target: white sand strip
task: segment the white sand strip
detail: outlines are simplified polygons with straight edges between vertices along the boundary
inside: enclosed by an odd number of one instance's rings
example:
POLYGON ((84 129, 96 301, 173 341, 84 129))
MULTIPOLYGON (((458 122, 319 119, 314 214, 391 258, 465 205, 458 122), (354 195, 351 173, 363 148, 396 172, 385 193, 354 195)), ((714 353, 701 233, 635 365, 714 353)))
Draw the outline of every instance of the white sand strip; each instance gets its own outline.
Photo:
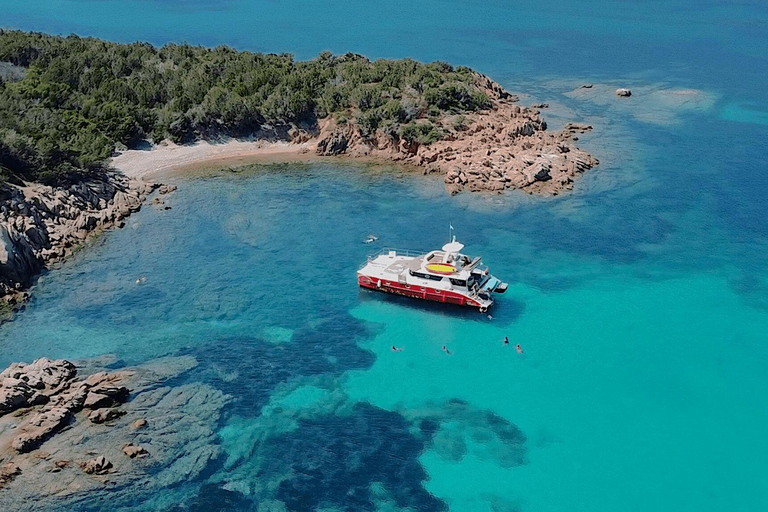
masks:
POLYGON ((172 172, 204 166, 224 166, 242 165, 262 160, 273 161, 305 160, 314 156, 314 147, 311 143, 297 144, 282 142, 229 140, 222 143, 214 143, 202 141, 189 145, 178 145, 168 141, 146 150, 128 150, 111 159, 112 166, 131 178, 148 178, 172 172))

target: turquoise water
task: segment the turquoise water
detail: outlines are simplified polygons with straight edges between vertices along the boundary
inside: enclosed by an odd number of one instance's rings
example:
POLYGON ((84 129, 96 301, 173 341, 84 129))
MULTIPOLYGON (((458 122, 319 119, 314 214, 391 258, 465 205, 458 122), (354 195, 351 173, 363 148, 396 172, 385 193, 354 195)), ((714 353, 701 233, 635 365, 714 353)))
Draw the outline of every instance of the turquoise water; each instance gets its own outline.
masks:
POLYGON ((76 358, 114 352, 127 365, 172 353, 189 353, 201 360, 201 371, 187 378, 205 381, 236 397, 219 426, 224 456, 188 485, 151 498, 130 489, 116 492, 115 505, 164 509, 171 498, 189 509, 329 510, 586 511, 633 510, 750 511, 768 509, 768 447, 763 438, 768 425, 768 273, 767 170, 768 11, 762 2, 539 2, 535 6, 500 2, 391 2, 384 4, 227 1, 146 1, 2 2, 3 26, 161 43, 172 40, 311 56, 324 49, 425 60, 441 59, 478 68, 532 101, 549 101, 548 121, 554 126, 575 118, 595 124, 595 132, 579 141, 602 161, 568 197, 540 200, 519 195, 446 197, 439 181, 386 169, 324 164, 259 167, 173 180, 180 189, 166 200, 172 210, 145 208, 122 229, 97 239, 62 268, 43 275, 26 310, 0 329, 0 364, 42 356, 76 358), (382 244, 427 249, 443 244, 450 221, 471 253, 478 253, 511 286, 488 318, 473 312, 419 304, 358 290, 353 273, 372 247, 361 242, 370 231, 379 234, 382 244), (615 100, 611 90, 627 84, 634 92, 630 101, 615 100), (587 95, 569 93, 584 81, 596 84, 587 95), (522 356, 500 342, 506 336, 523 347, 522 356))

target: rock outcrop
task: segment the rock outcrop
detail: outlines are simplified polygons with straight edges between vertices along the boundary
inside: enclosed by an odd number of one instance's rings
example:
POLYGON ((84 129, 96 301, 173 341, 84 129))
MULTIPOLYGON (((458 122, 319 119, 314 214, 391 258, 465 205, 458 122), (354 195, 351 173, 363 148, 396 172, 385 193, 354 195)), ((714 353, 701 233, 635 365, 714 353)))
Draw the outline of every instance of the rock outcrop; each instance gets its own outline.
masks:
POLYGON ((77 367, 65 361, 40 360, 28 365, 15 364, 1 373, 3 389, 26 389, 22 382, 36 390, 23 404, 7 405, 0 417, 0 510, 29 511, 45 509, 63 509, 78 510, 81 500, 107 500, 116 508, 128 508, 142 498, 148 498, 159 489, 193 480, 221 453, 216 432, 220 411, 231 398, 208 385, 195 382, 174 386, 165 382, 194 368, 197 363, 191 356, 161 358, 136 367, 114 371, 103 371, 103 364, 111 364, 109 360, 83 361, 77 367), (47 422, 57 425, 55 415, 66 414, 66 428, 53 428, 20 451, 16 439, 32 438, 31 433, 47 422), (107 396, 115 401, 115 406, 90 410, 85 407, 86 397, 92 394, 107 396), (48 396, 47 404, 31 405, 36 396, 48 396), (97 414, 111 417, 102 422, 91 420, 97 414), (116 403, 126 397, 126 403, 116 403))
POLYGON ((131 180, 116 172, 89 177, 65 187, 52 187, 35 183, 27 183, 22 186, 0 182, 0 294, 11 306, 25 300, 25 291, 33 282, 35 276, 43 269, 65 257, 93 232, 114 225, 121 225, 125 217, 138 210, 147 194, 156 186, 137 180, 131 180))
MULTIPOLYGON (((477 75, 475 82, 491 100, 491 109, 445 117, 432 121, 443 134, 441 139, 430 144, 420 144, 416 141, 399 139, 397 134, 380 129, 364 134, 352 119, 338 124, 334 118, 321 119, 315 151, 320 156, 347 155, 353 157, 368 157, 378 160, 387 160, 420 167, 427 173, 439 173, 443 175, 446 188, 452 195, 464 190, 500 192, 507 189, 522 189, 532 194, 555 195, 572 189, 575 177, 598 164, 597 160, 574 145, 574 134, 592 129, 590 125, 570 124, 560 131, 549 131, 537 108, 527 108, 517 105, 518 98, 503 90, 499 84, 482 75, 477 75)), ((539 104, 538 108, 547 108, 547 104, 539 104)))
POLYGON ((48 403, 53 395, 59 392, 63 386, 69 383, 76 376, 76 368, 72 363, 63 360, 53 361, 43 358, 29 365, 22 363, 14 363, 0 373, 0 416, 14 411, 21 408, 48 403))
MULTIPOLYGON (((0 416, 38 405, 42 406, 26 415, 25 420, 16 425, 15 434, 10 445, 17 453, 25 453, 34 450, 74 419, 74 415, 85 407, 95 408, 96 403, 100 407, 113 407, 127 400, 129 392, 127 388, 118 383, 127 376, 122 371, 110 374, 103 372, 92 375, 81 381, 76 379, 77 371, 73 364, 64 360, 52 361, 43 357, 31 364, 15 363, 0 374, 0 416)), ((95 423, 102 423, 118 417, 122 414, 112 409, 100 409, 92 412, 88 419, 95 423)))

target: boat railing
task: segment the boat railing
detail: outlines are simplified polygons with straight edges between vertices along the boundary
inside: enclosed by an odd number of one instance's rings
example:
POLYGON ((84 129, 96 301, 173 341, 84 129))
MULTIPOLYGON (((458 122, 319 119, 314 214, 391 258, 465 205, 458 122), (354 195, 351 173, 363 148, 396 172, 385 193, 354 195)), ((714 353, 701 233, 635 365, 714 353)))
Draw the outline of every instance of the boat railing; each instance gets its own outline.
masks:
POLYGON ((417 257, 428 253, 428 251, 417 251, 401 249, 389 247, 385 247, 380 250, 376 253, 369 256, 368 259, 374 259, 380 255, 394 253, 394 255, 398 256, 413 257, 417 257))
POLYGON ((395 256, 399 256, 410 257, 414 258, 428 253, 428 251, 417 251, 387 247, 381 249, 375 253, 368 255, 366 263, 365 263, 359 267, 362 268, 375 259, 380 256, 389 254, 394 253, 395 256))

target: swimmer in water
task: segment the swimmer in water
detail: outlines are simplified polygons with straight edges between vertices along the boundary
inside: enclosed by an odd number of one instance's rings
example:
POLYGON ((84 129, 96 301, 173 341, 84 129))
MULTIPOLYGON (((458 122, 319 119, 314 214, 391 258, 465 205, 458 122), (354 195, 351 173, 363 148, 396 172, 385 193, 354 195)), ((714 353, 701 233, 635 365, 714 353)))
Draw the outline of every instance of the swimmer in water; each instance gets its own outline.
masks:
POLYGON ((399 348, 393 345, 392 347, 392 351, 395 352, 399 352, 404 350, 403 348, 399 348))
POLYGON ((516 345, 516 349, 518 353, 519 354, 523 354, 523 350, 520 344, 518 344, 516 345))
POLYGON ((450 355, 451 353, 444 344, 442 347, 442 349, 446 354, 450 355))
POLYGON ((507 336, 506 335, 503 341, 503 345, 509 345, 509 340, 507 336))

